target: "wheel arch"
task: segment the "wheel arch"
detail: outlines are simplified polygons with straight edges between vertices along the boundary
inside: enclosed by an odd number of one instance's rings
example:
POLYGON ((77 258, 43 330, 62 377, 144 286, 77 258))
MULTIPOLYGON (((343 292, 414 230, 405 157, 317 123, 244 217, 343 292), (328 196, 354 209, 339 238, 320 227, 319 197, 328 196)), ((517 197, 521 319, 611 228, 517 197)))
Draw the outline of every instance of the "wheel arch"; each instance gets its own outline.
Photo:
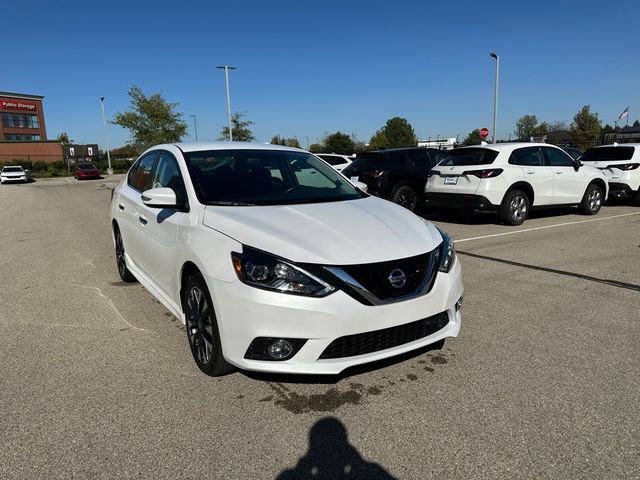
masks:
MULTIPOLYGON (((607 186, 608 186, 604 180, 600 178, 594 178, 590 180, 585 189, 584 195, 589 187, 594 184, 598 186, 602 189, 602 193, 604 194, 606 199, 607 193, 607 186)), ((604 202, 604 197, 603 200, 604 202)))
POLYGON ((524 192, 527 196, 529 201, 530 206, 533 206, 535 197, 534 191, 532 186, 528 183, 524 181, 520 181, 511 185, 505 192, 502 198, 501 205, 504 200, 508 194, 510 192, 514 190, 520 190, 524 192))
POLYGON ((184 287, 189 277, 199 272, 202 276, 202 271, 194 262, 190 261, 186 261, 182 266, 180 274, 180 284, 179 288, 180 304, 181 308, 184 314, 184 303, 185 299, 184 294, 184 287))

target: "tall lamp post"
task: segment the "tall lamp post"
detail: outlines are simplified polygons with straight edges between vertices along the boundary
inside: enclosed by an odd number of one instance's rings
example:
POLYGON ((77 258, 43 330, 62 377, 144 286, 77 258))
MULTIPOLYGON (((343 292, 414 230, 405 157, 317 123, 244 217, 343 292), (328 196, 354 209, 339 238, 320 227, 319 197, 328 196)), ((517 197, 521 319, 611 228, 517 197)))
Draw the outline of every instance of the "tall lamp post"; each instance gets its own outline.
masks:
POLYGON ((106 149, 107 153, 108 165, 107 173, 112 176, 113 170, 111 166, 108 137, 106 121, 104 107, 104 101, 105 97, 100 97, 103 122, 104 133, 106 149))
POLYGON ((197 123, 196 119, 196 115, 195 114, 191 114, 190 117, 192 117, 194 122, 194 127, 195 139, 196 143, 198 140, 197 123))
POLYGON ((494 96, 493 119, 492 143, 495 143, 496 136, 497 114, 498 97, 499 77, 499 65, 500 61, 499 56, 495 52, 491 52, 490 57, 494 58, 496 62, 495 65, 495 83, 494 96))
POLYGON ((230 70, 235 70, 236 67, 225 65, 221 65, 216 68, 224 69, 225 73, 226 91, 227 103, 228 123, 229 137, 229 142, 233 141, 231 112, 230 101, 229 81, 228 72, 230 70))

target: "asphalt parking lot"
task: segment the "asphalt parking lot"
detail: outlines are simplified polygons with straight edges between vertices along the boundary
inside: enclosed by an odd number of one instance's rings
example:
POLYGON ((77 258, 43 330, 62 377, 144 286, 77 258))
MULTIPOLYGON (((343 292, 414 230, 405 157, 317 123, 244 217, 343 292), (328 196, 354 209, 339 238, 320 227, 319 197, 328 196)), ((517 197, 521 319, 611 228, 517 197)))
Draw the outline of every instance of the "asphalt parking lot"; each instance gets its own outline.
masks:
POLYGON ((220 378, 208 378, 193 363, 182 324, 139 285, 119 282, 108 221, 110 192, 119 176, 93 181, 58 179, 0 187, 0 366, 0 479, 74 478, 408 478, 576 478, 613 479, 640 478, 640 207, 629 205, 604 206, 596 217, 584 217, 569 209, 538 213, 519 227, 501 226, 492 217, 472 216, 432 220, 455 236, 466 287, 461 336, 448 340, 442 350, 425 351, 330 378, 269 376, 239 372, 220 378))

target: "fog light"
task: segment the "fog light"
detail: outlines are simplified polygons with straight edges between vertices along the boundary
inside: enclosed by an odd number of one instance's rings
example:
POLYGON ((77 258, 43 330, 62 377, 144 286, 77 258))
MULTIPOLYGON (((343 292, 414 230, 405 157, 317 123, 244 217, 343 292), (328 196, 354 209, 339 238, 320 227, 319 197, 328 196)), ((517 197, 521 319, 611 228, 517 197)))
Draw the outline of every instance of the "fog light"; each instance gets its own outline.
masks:
POLYGON ((292 343, 287 340, 283 339, 279 339, 274 342, 268 347, 268 352, 270 356, 274 359, 279 360, 285 359, 291 355, 293 351, 293 347, 292 343))
POLYGON ((455 307, 456 312, 459 312, 461 309, 463 301, 463 297, 459 297, 461 298, 456 302, 455 307))

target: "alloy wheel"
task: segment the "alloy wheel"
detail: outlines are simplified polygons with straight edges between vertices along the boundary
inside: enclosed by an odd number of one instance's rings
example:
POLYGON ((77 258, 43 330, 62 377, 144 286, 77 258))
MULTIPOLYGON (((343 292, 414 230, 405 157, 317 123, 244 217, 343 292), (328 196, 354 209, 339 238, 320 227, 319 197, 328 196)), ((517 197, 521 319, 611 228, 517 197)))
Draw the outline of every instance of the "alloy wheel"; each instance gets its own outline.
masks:
POLYGON ((526 216, 527 212, 527 202, 524 196, 520 195, 516 195, 512 200, 510 204, 510 213, 511 217, 515 220, 521 220, 526 216))
POLYGON ((197 286, 193 286, 188 293, 186 317, 187 325, 187 333, 192 351, 200 363, 204 364, 208 364, 211 359, 214 347, 213 338, 213 329, 210 306, 209 306, 204 292, 197 286))
POLYGON ((415 207, 417 201, 417 197, 416 193, 412 190, 406 190, 401 192, 398 196, 397 203, 401 206, 407 209, 412 211, 415 207))
POLYGON ((116 257, 118 270, 121 277, 125 275, 126 271, 125 252, 124 247, 121 235, 118 231, 116 234, 116 257))
POLYGON ((600 207, 602 202, 602 196, 600 190, 597 188, 593 188, 589 193, 587 199, 588 204, 588 208, 593 212, 597 211, 600 207))

